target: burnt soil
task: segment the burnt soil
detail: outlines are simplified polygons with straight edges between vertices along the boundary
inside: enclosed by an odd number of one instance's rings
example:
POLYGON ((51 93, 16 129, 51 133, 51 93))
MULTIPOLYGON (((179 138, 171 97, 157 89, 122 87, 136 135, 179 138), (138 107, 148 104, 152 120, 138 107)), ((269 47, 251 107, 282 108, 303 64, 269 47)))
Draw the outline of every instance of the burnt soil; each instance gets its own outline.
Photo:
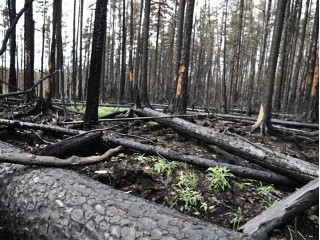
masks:
MULTIPOLYGON (((97 180, 112 187, 166 206, 174 208, 181 212, 230 229, 238 227, 233 222, 236 215, 240 218, 239 222, 240 226, 259 214, 272 204, 277 199, 281 199, 292 193, 295 189, 287 189, 282 187, 265 184, 257 181, 235 177, 228 178, 230 187, 223 191, 208 188, 209 182, 206 169, 184 164, 179 164, 173 169, 171 174, 156 172, 155 165, 159 160, 159 156, 148 156, 130 150, 113 157, 110 161, 84 167, 74 167, 73 170, 97 180), (177 197, 177 189, 178 178, 181 172, 194 174, 198 177, 196 192, 201 194, 207 206, 206 211, 198 204, 187 209, 182 201, 174 201, 177 197), (271 192, 267 193, 261 190, 268 188, 271 192)), ((112 133, 119 133, 137 141, 149 142, 187 154, 228 162, 203 143, 180 135, 172 129, 153 122, 136 121, 134 122, 117 122, 100 124, 97 128, 106 128, 113 127, 112 131, 106 132, 104 137, 112 133)), ((280 138, 272 136, 262 137, 258 132, 241 136, 253 142, 277 151, 318 164, 319 154, 318 142, 314 143, 299 141, 287 142, 280 138)), ((43 148, 66 137, 46 133, 41 131, 14 129, 0 126, 0 140, 5 141, 24 149, 29 152, 37 148, 43 148)), ((319 239, 319 226, 307 216, 314 215, 318 216, 318 206, 314 206, 306 213, 301 215, 287 225, 273 232, 272 239, 319 239), (298 232, 288 231, 296 227, 298 232)), ((43 115, 37 117, 33 116, 23 117, 19 120, 41 123, 56 124, 63 119, 52 116, 43 115)), ((241 124, 211 119, 209 120, 211 127, 224 131, 228 128, 241 127, 241 124)), ((85 156, 100 154, 112 146, 108 144, 101 144, 98 148, 92 149, 85 156)), ((254 167, 259 169, 261 168, 241 159, 236 158, 237 164, 254 167)), ((9 239, 13 234, 0 227, 0 236, 5 236, 9 239)), ((72 116, 67 120, 79 120, 81 116, 72 116)), ((203 124, 203 119, 197 119, 197 124, 203 124)))

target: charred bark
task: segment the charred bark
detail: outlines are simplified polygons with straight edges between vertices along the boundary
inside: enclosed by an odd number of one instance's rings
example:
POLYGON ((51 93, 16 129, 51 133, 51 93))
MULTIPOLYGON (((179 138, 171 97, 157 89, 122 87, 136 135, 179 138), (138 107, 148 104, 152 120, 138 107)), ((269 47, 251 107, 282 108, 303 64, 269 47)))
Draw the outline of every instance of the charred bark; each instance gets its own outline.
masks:
MULTIPOLYGON (((54 168, 37 168, 11 164, 0 164, 0 219, 1 225, 15 232, 15 237, 23 239, 66 239, 70 238, 79 239, 102 239, 113 238, 128 239, 163 238, 177 238, 182 236, 188 239, 213 239, 217 238, 224 239, 252 239, 248 237, 243 237, 241 233, 237 233, 182 214, 176 211, 117 190, 71 171, 54 168)), ((0 148, 3 153, 21 152, 23 151, 0 141, 0 148)))
MULTIPOLYGON (((200 140, 206 143, 215 145, 226 151, 260 165, 280 174, 293 178, 300 182, 305 183, 318 177, 318 167, 315 165, 293 157, 273 151, 238 137, 227 135, 211 129, 194 124, 178 118, 174 118, 170 119, 155 119, 155 121, 172 128, 184 135, 200 140)), ((142 110, 138 108, 135 112, 144 116, 166 116, 166 115, 150 109, 146 108, 142 110)))
POLYGON ((318 202, 319 198, 319 178, 317 178, 284 199, 280 201, 275 203, 268 209, 245 224, 238 229, 247 234, 252 235, 258 239, 268 239, 268 233, 272 230, 287 223, 289 221, 318 202))
POLYGON ((242 166, 219 162, 213 160, 190 155, 183 154, 172 150, 139 143, 135 141, 126 139, 111 135, 107 138, 111 143, 122 146, 145 153, 163 157, 163 158, 186 163, 193 165, 207 168, 216 166, 225 167, 229 169, 231 173, 235 175, 240 177, 253 179, 273 184, 289 187, 299 186, 299 184, 293 180, 287 177, 271 172, 263 171, 250 168, 242 166))

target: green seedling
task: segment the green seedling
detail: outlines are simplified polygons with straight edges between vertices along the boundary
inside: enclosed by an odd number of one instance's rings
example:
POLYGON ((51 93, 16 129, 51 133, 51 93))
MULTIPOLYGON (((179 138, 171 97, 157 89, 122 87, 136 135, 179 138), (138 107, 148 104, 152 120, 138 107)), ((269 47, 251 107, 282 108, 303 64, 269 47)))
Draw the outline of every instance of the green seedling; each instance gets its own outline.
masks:
POLYGON ((233 230, 237 230, 239 228, 240 224, 244 217, 242 213, 242 211, 240 207, 238 207, 238 211, 236 212, 229 212, 224 215, 232 216, 234 218, 231 221, 231 222, 233 225, 233 230))
POLYGON ((172 172, 179 164, 180 163, 173 161, 168 163, 166 160, 159 158, 158 159, 154 164, 154 168, 157 173, 162 174, 167 174, 165 175, 170 176, 172 172))
POLYGON ((220 191, 224 191, 226 188, 230 188, 231 187, 228 181, 229 176, 230 177, 234 177, 234 176, 231 172, 230 174, 230 170, 224 167, 220 167, 216 166, 217 167, 212 167, 208 168, 207 173, 208 171, 207 177, 209 181, 208 190, 216 189, 220 191))
POLYGON ((149 156, 145 156, 145 154, 138 153, 134 153, 133 156, 138 162, 138 163, 142 165, 145 164, 150 163, 148 162, 152 161, 153 158, 149 156))

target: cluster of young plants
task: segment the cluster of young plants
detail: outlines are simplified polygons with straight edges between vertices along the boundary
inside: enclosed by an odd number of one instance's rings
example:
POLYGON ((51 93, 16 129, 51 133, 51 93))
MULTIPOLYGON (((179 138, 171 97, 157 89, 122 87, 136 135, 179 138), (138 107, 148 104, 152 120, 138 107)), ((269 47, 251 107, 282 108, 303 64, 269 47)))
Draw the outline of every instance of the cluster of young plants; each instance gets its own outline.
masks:
POLYGON ((133 156, 138 162, 139 164, 143 165, 151 162, 152 160, 153 162, 153 157, 149 156, 144 155, 146 154, 138 153, 134 153, 133 156))
POLYGON ((175 189, 177 195, 173 196, 168 202, 172 204, 170 205, 175 205, 179 201, 180 201, 184 204, 184 208, 187 210, 191 210, 191 209, 199 204, 201 209, 202 209, 206 212, 208 208, 207 204, 205 202, 203 197, 200 192, 197 191, 198 179, 197 175, 193 172, 184 171, 180 170, 178 174, 177 181, 178 181, 174 189, 175 189))
POLYGON ((272 196, 269 196, 270 191, 274 188, 273 187, 269 185, 268 186, 264 186, 262 183, 263 182, 260 182, 258 188, 257 186, 257 191, 260 196, 263 200, 264 204, 265 202, 265 207, 268 208, 272 206, 275 202, 271 197, 272 196))
POLYGON ((226 191, 224 190, 231 187, 228 181, 228 178, 233 177, 235 176, 231 173, 230 174, 230 170, 224 167, 221 167, 217 166, 215 167, 211 167, 207 169, 207 177, 209 181, 208 189, 210 190, 215 189, 219 191, 226 191))
POLYGON ((237 212, 229 212, 224 215, 231 216, 233 217, 231 221, 231 222, 233 225, 233 230, 237 230, 239 227, 241 222, 244 218, 244 216, 240 207, 239 206, 237 212))
POLYGON ((200 203, 202 209, 203 208, 205 212, 207 209, 207 205, 204 201, 203 197, 200 192, 197 191, 198 178, 196 174, 193 172, 188 172, 180 171, 178 175, 178 181, 176 185, 178 187, 176 188, 178 195, 178 200, 182 201, 184 204, 185 209, 190 210, 191 210, 191 207, 195 206, 200 203))
POLYGON ((175 161, 171 162, 167 162, 165 159, 159 158, 158 159, 154 164, 154 169, 157 173, 162 174, 166 174, 164 175, 170 176, 174 169, 178 166, 179 166, 179 163, 175 161))

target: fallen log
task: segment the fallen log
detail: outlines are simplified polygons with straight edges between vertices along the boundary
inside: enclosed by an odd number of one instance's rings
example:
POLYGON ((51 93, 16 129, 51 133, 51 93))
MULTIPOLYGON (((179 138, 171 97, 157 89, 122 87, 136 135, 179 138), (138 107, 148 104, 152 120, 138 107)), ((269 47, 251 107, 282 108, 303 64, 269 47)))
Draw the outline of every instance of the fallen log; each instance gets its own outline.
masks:
POLYGON ((9 163, 27 165, 31 165, 47 167, 62 167, 79 166, 90 165, 105 161, 109 159, 113 156, 122 151, 124 149, 121 147, 116 147, 118 148, 111 149, 106 152, 101 156, 97 156, 83 157, 73 156, 66 159, 61 159, 56 157, 48 156, 40 156, 28 153, 16 153, 0 154, 0 163, 9 163))
POLYGON ((295 181, 287 177, 271 172, 263 171, 245 167, 226 163, 218 162, 213 160, 190 155, 183 154, 172 150, 153 146, 144 144, 131 140, 112 135, 108 135, 108 141, 114 144, 118 145, 138 151, 145 153, 162 157, 166 159, 182 162, 188 163, 189 164, 207 168, 212 167, 219 166, 228 168, 232 174, 240 177, 253 179, 265 182, 267 183, 279 185, 287 187, 296 187, 301 185, 295 181))
MULTIPOLYGON (((117 118, 103 119, 99 118, 98 121, 99 122, 107 122, 124 121, 128 121, 145 120, 155 120, 161 118, 174 118, 178 117, 185 118, 191 118, 199 116, 207 116, 207 114, 195 114, 193 115, 176 115, 172 116, 170 115, 159 117, 141 117, 123 118, 117 118)), ((63 125, 77 124, 84 123, 84 121, 73 121, 71 122, 61 122, 62 126, 63 125)))
MULTIPOLYGON (((245 237, 241 234, 182 214, 176 211, 134 196, 121 191, 115 190, 108 186, 71 171, 57 168, 39 168, 29 167, 13 164, 0 164, 0 225, 12 231, 17 239, 140 239, 176 239, 180 238, 189 239, 253 239, 249 237, 245 237)), ((5 154, 22 151, 8 144, 0 142, 0 151, 5 154)))
MULTIPOLYGON (((226 151, 239 156, 251 162, 253 162, 280 174, 290 177, 302 183, 305 183, 318 177, 318 167, 314 164, 283 154, 271 150, 250 142, 242 138, 228 135, 224 133, 220 133, 217 131, 188 122, 182 119, 176 118, 167 119, 159 118, 154 120, 170 128, 172 128, 184 135, 200 140, 206 143, 215 145, 226 151)), ((167 115, 148 108, 136 109, 134 111, 138 114, 145 116, 162 117, 167 115)))
POLYGON ((86 134, 82 134, 71 137, 63 140, 59 142, 48 146, 44 148, 39 148, 32 151, 32 154, 44 156, 48 156, 63 157, 67 155, 70 156, 80 152, 84 149, 91 146, 90 145, 90 144, 94 144, 97 140, 101 138, 102 134, 102 130, 98 132, 90 132, 86 134))
MULTIPOLYGON (((315 129, 319 130, 319 124, 316 124, 301 122, 287 121, 275 119, 271 119, 271 123, 277 125, 283 125, 288 127, 301 128, 306 128, 315 129)), ((219 118, 228 119, 241 120, 252 121, 253 123, 255 122, 257 118, 252 117, 235 115, 225 114, 216 114, 215 116, 219 118)))
POLYGON ((13 120, 4 119, 0 119, 0 125, 5 125, 10 127, 21 128, 26 128, 30 129, 41 130, 49 132, 62 134, 69 135, 77 135, 83 133, 85 133, 85 131, 71 129, 65 128, 60 127, 56 126, 41 124, 32 123, 19 121, 13 120))
POLYGON ((258 239, 267 239, 270 231, 285 224, 292 219, 318 202, 319 198, 319 177, 306 185, 292 194, 280 201, 275 203, 269 208, 239 228, 239 230, 247 234, 252 235, 258 239))

